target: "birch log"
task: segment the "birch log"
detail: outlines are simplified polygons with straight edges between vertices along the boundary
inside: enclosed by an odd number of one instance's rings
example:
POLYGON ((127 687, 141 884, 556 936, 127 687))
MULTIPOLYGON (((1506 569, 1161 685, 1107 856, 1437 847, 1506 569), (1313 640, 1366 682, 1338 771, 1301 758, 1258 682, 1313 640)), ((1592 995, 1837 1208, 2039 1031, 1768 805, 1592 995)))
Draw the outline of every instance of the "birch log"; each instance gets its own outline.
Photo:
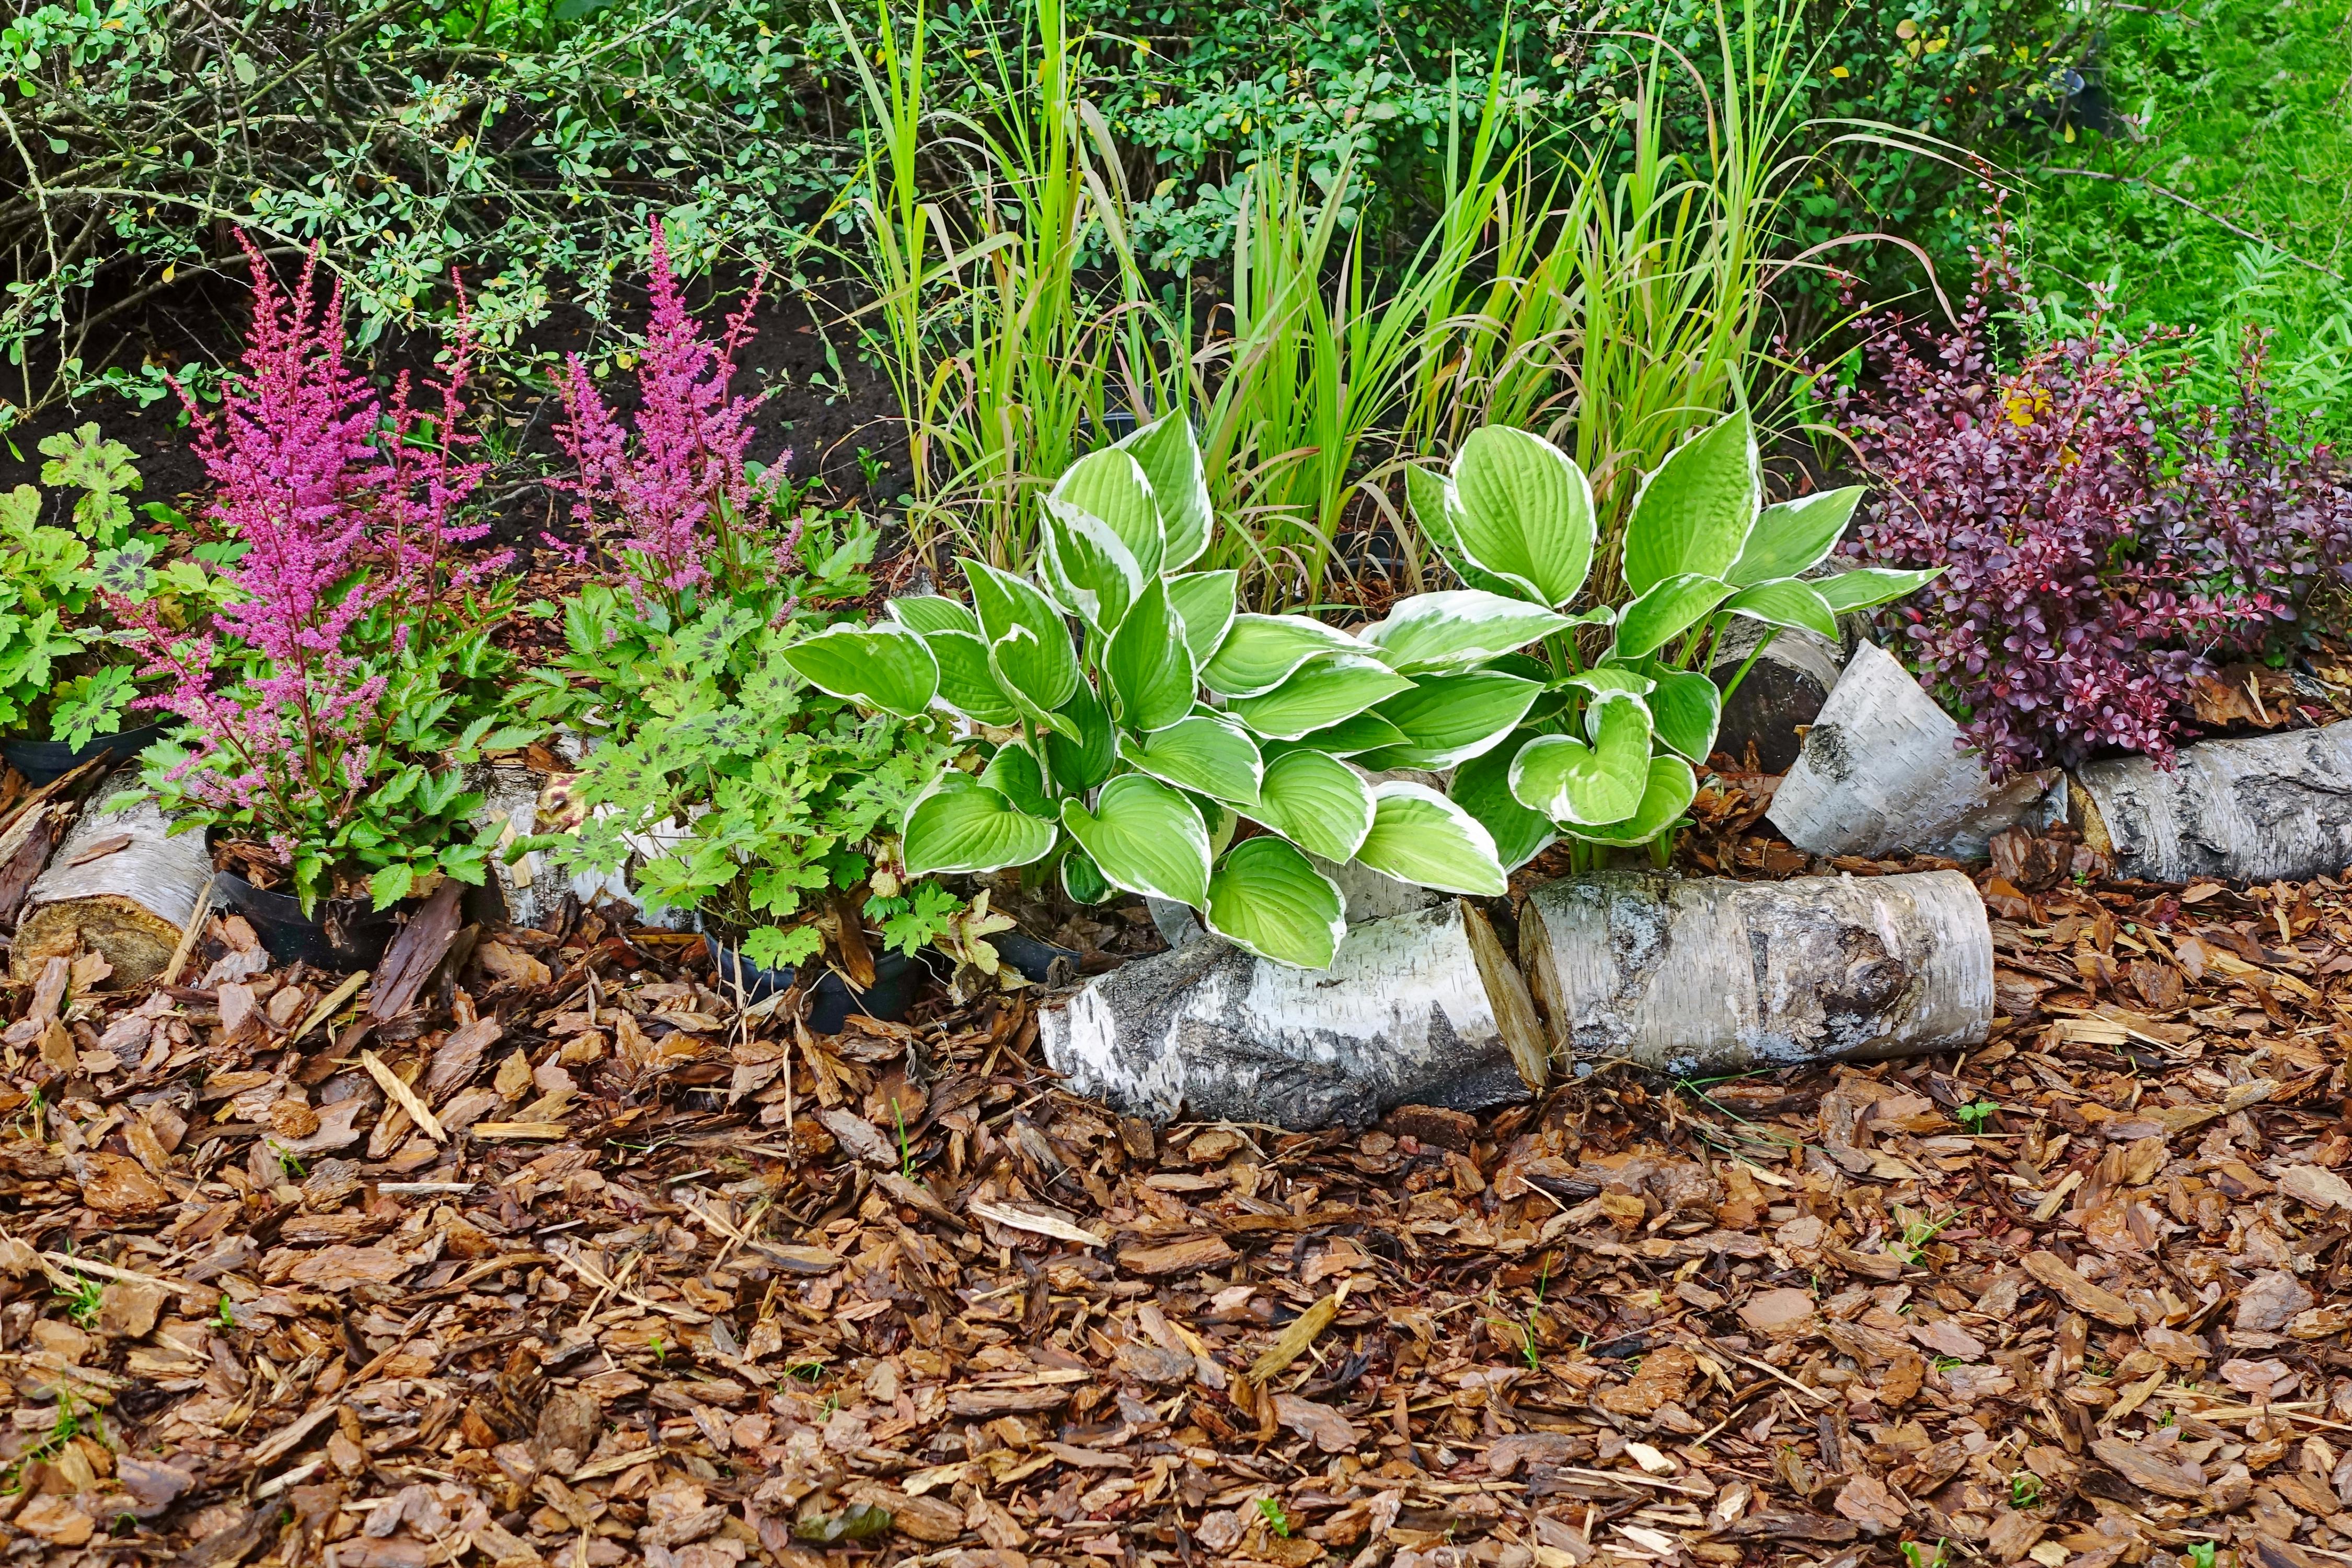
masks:
MULTIPOLYGON (((1748 745, 1753 742, 1760 772, 1783 774, 1795 763, 1803 742, 1801 731, 1813 724, 1840 678, 1840 644, 1803 627, 1779 630, 1756 656, 1738 687, 1725 700, 1714 749, 1742 763, 1748 745)), ((1720 688, 1738 674, 1769 628, 1744 617, 1734 616, 1710 664, 1710 675, 1720 688)))
POLYGON ((1872 644, 1857 647, 1805 738, 1801 752, 1775 792, 1767 818, 1797 847, 1812 854, 1880 856, 1899 849, 1971 859, 1983 858, 1990 837, 2025 818, 2049 793, 2055 771, 2020 774, 1995 785, 1977 752, 1964 749, 1961 731, 1894 657, 1872 644))
POLYGON ((1536 889, 1521 918, 1521 955, 1535 1001, 1549 1016, 1554 1059, 1589 1063, 1619 1058, 1665 1075, 1710 1076, 1829 1059, 1865 1059, 1973 1047, 1985 1039, 1993 1014, 1992 952, 1984 905, 1971 881, 1957 871, 1869 878, 1803 878, 1777 883, 1624 873, 1550 882, 1536 889))
POLYGON ((1209 937, 1138 962, 1093 981, 1040 1023, 1048 1059, 1076 1090, 1100 1098, 1122 1112, 1165 1122, 1180 1115, 1302 1128, 1366 1124, 1394 1105, 1422 1103, 1468 1110, 1523 1098, 1545 1079, 1543 1035, 1518 973, 1483 914, 1459 900, 1351 926, 1328 971, 1308 971, 1265 962, 1209 937))
POLYGON ((2197 743, 2179 750, 2174 770, 2162 773, 2143 756, 2095 763, 2077 770, 2068 810, 2088 847, 2109 857, 2120 877, 2178 883, 2202 877, 2260 881, 2295 880, 2343 872, 2352 862, 2352 721, 2315 729, 2197 743))
MULTIPOLYGON (((47 958, 83 947, 101 953, 112 967, 112 984, 119 989, 136 989, 151 983, 168 963, 213 869, 202 832, 168 837, 168 822, 150 798, 121 810, 86 809, 27 896, 11 952, 11 974, 21 983, 37 977, 47 958), (121 847, 80 859, 118 838, 121 847)), ((92 799, 101 803, 112 792, 136 784, 136 769, 101 784, 92 799)))

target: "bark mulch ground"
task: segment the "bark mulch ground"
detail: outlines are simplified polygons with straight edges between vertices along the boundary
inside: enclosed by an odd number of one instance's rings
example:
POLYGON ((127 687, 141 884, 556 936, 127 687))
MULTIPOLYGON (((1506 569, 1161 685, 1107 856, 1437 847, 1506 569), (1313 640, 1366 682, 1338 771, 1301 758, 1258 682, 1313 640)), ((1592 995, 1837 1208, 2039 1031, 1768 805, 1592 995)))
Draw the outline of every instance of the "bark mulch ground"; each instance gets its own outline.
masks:
POLYGON ((2016 838, 1983 874, 2000 955, 1994 1038, 1969 1056, 1666 1087, 1609 1068, 1490 1116, 1409 1109, 1361 1134, 1129 1122, 1058 1090, 1037 1057, 1032 998, 1018 994, 813 1037, 782 1008, 744 1016, 670 945, 586 916, 562 931, 449 935, 451 960, 405 998, 271 964, 237 919, 215 920, 181 986, 116 996, 89 958, 11 992, 0 1114, 0 1363, 9 1384, 0 1531, 9 1558, 55 1563, 732 1568, 738 1563, 1199 1568, 1225 1563, 1553 1568, 1603 1563, 2314 1565, 2352 1562, 2347 1058, 2352 917, 2342 886, 2142 888, 2081 879, 2065 844, 2016 838))

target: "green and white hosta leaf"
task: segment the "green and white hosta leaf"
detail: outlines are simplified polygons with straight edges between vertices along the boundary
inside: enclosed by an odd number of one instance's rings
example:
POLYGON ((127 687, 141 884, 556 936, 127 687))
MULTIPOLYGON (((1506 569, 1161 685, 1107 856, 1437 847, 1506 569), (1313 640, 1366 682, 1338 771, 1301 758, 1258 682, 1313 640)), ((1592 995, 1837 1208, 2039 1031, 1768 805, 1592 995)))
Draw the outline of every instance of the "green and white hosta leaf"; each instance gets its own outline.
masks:
POLYGON ((1486 827, 1494 841, 1498 860, 1507 872, 1517 869, 1554 842, 1558 836, 1550 818, 1522 805, 1511 793, 1509 780, 1512 765, 1520 748, 1536 734, 1534 731, 1517 731, 1501 744, 1465 763, 1455 770, 1449 792, 1450 797, 1486 827))
POLYGON ((1226 634, 1202 670, 1202 680, 1212 691, 1228 699, 1254 697, 1273 690, 1308 660, 1325 653, 1364 653, 1362 646, 1351 636, 1305 616, 1244 614, 1234 616, 1226 634))
POLYGON ((1638 697, 1646 697, 1654 688, 1655 683, 1648 674, 1619 665, 1604 663, 1561 678, 1556 685, 1585 691, 1597 698, 1612 693, 1626 693, 1638 697))
POLYGON ((1722 603, 1722 609, 1770 626, 1803 627, 1833 640, 1838 636, 1835 613, 1814 584, 1795 579, 1784 579, 1745 587, 1722 603))
POLYGON ((1195 714, 1139 738, 1122 736, 1118 743, 1120 756, 1133 768, 1182 788, 1247 809, 1256 805, 1264 766, 1255 742, 1236 724, 1221 717, 1195 714))
POLYGON ((1366 654, 1324 655, 1297 668, 1282 684, 1263 695, 1232 701, 1228 710, 1255 733, 1273 739, 1294 740, 1344 721, 1409 688, 1412 683, 1366 654))
POLYGON ((1484 826, 1454 803, 1423 785, 1392 779, 1371 785, 1375 818, 1355 857, 1358 863, 1393 879, 1451 892, 1473 896, 1500 896, 1507 889, 1507 878, 1496 857, 1494 840, 1484 826))
POLYGON ((1758 515, 1739 557, 1726 579, 1741 586, 1803 574, 1825 560, 1836 545, 1864 492, 1859 486, 1819 492, 1767 507, 1758 515))
POLYGON ((1042 740, 1046 763, 1056 788, 1064 792, 1089 790, 1109 777, 1115 764, 1117 731, 1092 685, 1082 682, 1071 698, 1054 716, 1056 722, 1042 740))
POLYGON ((1580 827, 1619 821, 1632 815, 1641 804, 1651 754, 1651 722, 1646 707, 1639 699, 1616 697, 1597 701, 1585 715, 1590 742, 1570 736, 1544 735, 1527 742, 1515 757, 1507 777, 1511 793, 1520 803, 1561 825, 1580 827))
POLYGON ((1570 457, 1538 436, 1505 426, 1488 426, 1474 430, 1465 440, 1452 469, 1452 528, 1465 554, 1488 573, 1516 585, 1529 598, 1549 607, 1565 606, 1581 591, 1591 563, 1595 530, 1592 499, 1587 477, 1570 457))
POLYGON ((1171 605, 1184 623, 1188 646, 1197 666, 1220 650, 1236 614, 1238 572, 1226 570, 1170 575, 1163 578, 1171 605))
POLYGON ((904 595, 887 601, 886 608, 889 616, 899 624, 918 633, 959 632, 977 635, 981 629, 976 616, 969 607, 956 601, 938 595, 904 595))
POLYGON ((1058 822, 1058 804, 1045 795, 1042 769, 1035 755, 1017 740, 1001 746, 978 775, 981 783, 1004 795, 1024 813, 1052 822, 1058 822))
POLYGON ((1691 762, 1704 763, 1712 752, 1722 709, 1722 695, 1712 678, 1705 672, 1653 669, 1657 685, 1647 700, 1656 741, 1691 762))
POLYGON ((1207 548, 1213 527, 1213 517, 1202 458, 1189 422, 1179 410, 1140 427, 1115 444, 1115 449, 1126 451, 1139 464, 1149 481, 1165 542, 1158 571, 1171 574, 1183 571, 1207 548))
POLYGON ((1003 727, 1016 723, 1020 716, 1018 709, 999 685, 990 664, 986 645, 977 633, 949 629, 928 632, 924 638, 938 663, 939 676, 937 701, 979 724, 1003 727))
POLYGON ((1048 510, 1076 509, 1102 521, 1124 545, 1144 578, 1160 574, 1165 549, 1159 508, 1149 476, 1131 453, 1115 446, 1086 454, 1072 464, 1048 493, 1048 510))
POLYGON ((1373 803, 1370 785, 1357 771, 1323 752, 1301 749, 1288 752, 1265 764, 1259 803, 1251 814, 1257 821, 1327 860, 1341 863, 1354 858, 1372 823, 1373 803))
POLYGON ((906 808, 901 820, 902 851, 908 875, 977 874, 1031 864, 1050 853, 1060 834, 1055 825, 1022 812, 1007 796, 950 769, 906 808))
POLYGON ((1628 817, 1617 823, 1578 830, 1578 836, 1587 841, 1620 847, 1633 847, 1648 843, 1679 821, 1696 795, 1696 780, 1690 764, 1675 756, 1653 757, 1648 768, 1644 792, 1637 809, 1628 817))
POLYGON ((1733 592, 1730 585, 1717 578, 1693 574, 1679 574, 1661 580, 1623 607, 1617 626, 1615 656, 1623 658, 1644 658, 1694 625, 1733 592))
POLYGON ((1315 868, 1298 849, 1279 837, 1259 837, 1234 847, 1219 863, 1209 883, 1205 919, 1211 932, 1260 957, 1307 969, 1328 969, 1346 930, 1343 900, 1336 884, 1315 868))
POLYGON ((1106 634, 1119 624, 1148 578, 1126 543, 1108 523, 1084 510, 1050 497, 1044 505, 1038 572, 1060 608, 1106 634))
POLYGON ((1366 759, 1363 765, 1375 771, 1395 768, 1449 769, 1497 745, 1521 721, 1543 689, 1539 682, 1490 670, 1418 676, 1412 689, 1383 700, 1374 711, 1405 732, 1403 744, 1384 749, 1366 759))
POLYGON ((1467 556, 1456 530, 1459 508, 1452 481, 1438 470, 1410 465, 1406 470, 1408 500, 1421 531, 1456 576, 1472 588, 1494 593, 1500 596, 1524 600, 1529 593, 1528 587, 1486 571, 1467 556))
POLYGON ((1296 742, 1269 742, 1262 748, 1270 758, 1277 752, 1297 747, 1311 748, 1337 757, 1351 757, 1407 742, 1402 731, 1369 710, 1300 737, 1296 742))
POLYGON ((1059 869, 1059 879, 1064 892, 1073 902, 1082 905, 1097 905, 1108 900, 1117 891, 1082 848, 1073 845, 1063 858, 1059 869))
POLYGON ((1155 577, 1149 583, 1110 639, 1103 656, 1102 671, 1117 701, 1118 721, 1130 730, 1151 731, 1174 723, 1191 712, 1195 695, 1195 670, 1182 620, 1171 605, 1163 579, 1155 577))
POLYGON ((928 710, 939 688, 940 668, 923 637, 894 623, 883 622, 866 627, 836 625, 781 650, 783 661, 811 684, 836 697, 904 718, 917 718, 928 710))
POLYGON ((973 592, 975 609, 1000 684, 1035 714, 1051 713, 1067 702, 1080 683, 1076 654, 1060 612, 1042 592, 1024 579, 971 559, 959 563, 973 592))
POLYGON ((1383 620, 1355 635, 1384 663, 1404 674, 1457 668, 1517 649, 1569 626, 1572 622, 1542 606, 1499 595, 1471 589, 1421 594, 1398 601, 1383 620))
POLYGON ((1627 585, 1638 595, 1668 577, 1686 574, 1721 578, 1740 557, 1761 500, 1760 471, 1748 414, 1741 409, 1683 442, 1643 483, 1626 525, 1622 569, 1627 585))
POLYGON ((1811 584, 1834 613, 1868 609, 1900 599, 1927 585, 1943 574, 1944 568, 1913 571, 1864 566, 1816 580, 1811 584))
POLYGON ((1168 899, 1197 908, 1205 902, 1211 857, 1209 836, 1199 811, 1177 790, 1139 773, 1120 774, 1103 787, 1092 812, 1076 799, 1065 799, 1061 809, 1064 826, 1085 849, 1108 881, 1130 893, 1168 899))

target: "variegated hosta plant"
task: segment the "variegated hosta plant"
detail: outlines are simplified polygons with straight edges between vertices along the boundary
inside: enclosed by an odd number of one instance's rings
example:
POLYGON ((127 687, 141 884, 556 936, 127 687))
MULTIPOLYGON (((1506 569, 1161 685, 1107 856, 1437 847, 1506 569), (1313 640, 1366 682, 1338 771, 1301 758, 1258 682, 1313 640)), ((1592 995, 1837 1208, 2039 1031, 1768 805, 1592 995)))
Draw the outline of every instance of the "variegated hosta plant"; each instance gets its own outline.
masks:
MULTIPOLYGON (((1803 627, 1834 638, 1837 615, 1894 601, 1937 574, 1871 568, 1806 579, 1834 550, 1862 492, 1851 487, 1765 507, 1753 428, 1743 410, 1685 440, 1641 487, 1622 539, 1622 603, 1567 616, 1584 591, 1596 542, 1590 484, 1574 461, 1538 436, 1498 426, 1473 431, 1449 470, 1412 469, 1410 495, 1420 525, 1470 591, 1407 601, 1362 639, 1394 647, 1398 618, 1442 614, 1528 627, 1530 612, 1547 616, 1541 658, 1507 655, 1440 678, 1417 676, 1419 684, 1526 681, 1530 698, 1508 724, 1454 751, 1451 796, 1489 831, 1504 866, 1517 868, 1562 835, 1594 850, 1663 843, 1696 795, 1695 771, 1712 751, 1724 698, 1780 628, 1803 627), (1762 623, 1762 637, 1723 691, 1709 675, 1720 640, 1736 616, 1762 623), (1571 636, 1571 626, 1606 626, 1607 642, 1589 665, 1579 656, 1599 635, 1571 636)), ((1392 766, 1402 755, 1385 752, 1368 763, 1392 766)))

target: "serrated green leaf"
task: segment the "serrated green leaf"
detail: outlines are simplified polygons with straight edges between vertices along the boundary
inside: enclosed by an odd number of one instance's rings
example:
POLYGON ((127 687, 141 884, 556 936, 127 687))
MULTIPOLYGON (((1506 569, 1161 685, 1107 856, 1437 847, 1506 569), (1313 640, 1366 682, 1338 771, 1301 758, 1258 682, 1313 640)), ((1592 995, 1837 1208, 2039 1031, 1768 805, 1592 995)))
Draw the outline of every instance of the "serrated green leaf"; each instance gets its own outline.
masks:
POLYGON ((1345 862, 1355 856, 1373 821, 1373 803, 1370 785, 1357 771, 1325 752, 1303 749, 1288 752, 1267 763, 1259 788, 1259 803, 1251 814, 1255 820, 1328 861, 1345 862))
POLYGON ((1108 880, 1131 893, 1168 899, 1199 908, 1206 898, 1211 856, 1209 835, 1200 814, 1180 791, 1143 774, 1129 773, 1111 780, 1101 791, 1091 812, 1075 798, 1063 802, 1063 825, 1085 849, 1108 880))
POLYGON ((1423 785, 1391 779, 1371 785, 1375 817, 1355 858, 1359 864, 1398 880, 1470 896, 1498 896, 1507 890, 1507 880, 1488 831, 1459 805, 1423 785))
POLYGON ((1136 769, 1173 784, 1247 809, 1258 802, 1263 766, 1255 742, 1237 725, 1223 718, 1195 714, 1139 739, 1121 735, 1118 743, 1119 755, 1136 769))
POLYGON ((1760 472, 1748 416, 1743 408, 1681 443, 1642 484, 1626 525, 1622 570, 1627 585, 1638 595, 1669 577, 1687 574, 1721 578, 1739 558, 1761 500, 1760 472))
POLYGON ((1835 547, 1864 492, 1859 486, 1819 492, 1767 507, 1758 515, 1738 558, 1725 577, 1738 587, 1801 574, 1822 563, 1835 547))
POLYGON ((1405 689, 1412 683, 1365 654, 1330 655, 1327 653, 1297 668, 1283 683, 1263 695, 1232 701, 1227 710, 1255 733, 1275 739, 1294 740, 1344 721, 1405 689))
POLYGON ((1358 633, 1358 639, 1391 668, 1406 675, 1458 668, 1526 647, 1569 626, 1573 623, 1539 605, 1472 588, 1417 595, 1398 601, 1383 620, 1358 633))
POLYGON ((811 684, 833 695, 903 718, 917 718, 929 709, 939 685, 940 668, 924 637, 892 622, 880 622, 866 627, 834 626, 782 650, 779 657, 811 684))
POLYGON ((1562 825, 1588 826, 1620 821, 1641 805, 1651 752, 1652 723, 1642 700, 1619 696, 1598 700, 1586 712, 1588 742, 1563 735, 1542 735, 1526 743, 1514 759, 1507 777, 1511 793, 1521 804, 1562 825))
POLYGON ((1209 884, 1205 914, 1206 927, 1217 936, 1260 957, 1302 968, 1328 969, 1346 930, 1343 900, 1336 883, 1314 868, 1300 850, 1279 837, 1261 837, 1238 844, 1220 861, 1209 884))
POLYGON ((1252 698, 1274 689, 1307 661, 1322 655, 1335 653, 1362 654, 1362 646, 1348 634, 1304 616, 1244 614, 1236 616, 1214 654, 1202 668, 1202 681, 1213 691, 1227 699, 1252 698))
POLYGON ((1118 721, 1131 731, 1156 731, 1176 722, 1191 713, 1195 695, 1195 670, 1182 619, 1171 606, 1163 579, 1154 578, 1148 584, 1108 643, 1103 657, 1102 671, 1118 703, 1118 721))
POLYGON ((1453 467, 1450 515, 1454 534, 1467 556, 1486 572, 1511 584, 1527 597, 1549 607, 1565 606, 1580 594, 1590 568, 1596 528, 1590 484, 1573 459, 1539 436, 1506 426, 1487 426, 1470 432, 1453 467))
POLYGON ((1030 864, 1050 854, 1059 836, 1055 825, 1024 812, 1003 795, 950 769, 906 807, 901 822, 901 851, 908 875, 977 874, 1030 864))

